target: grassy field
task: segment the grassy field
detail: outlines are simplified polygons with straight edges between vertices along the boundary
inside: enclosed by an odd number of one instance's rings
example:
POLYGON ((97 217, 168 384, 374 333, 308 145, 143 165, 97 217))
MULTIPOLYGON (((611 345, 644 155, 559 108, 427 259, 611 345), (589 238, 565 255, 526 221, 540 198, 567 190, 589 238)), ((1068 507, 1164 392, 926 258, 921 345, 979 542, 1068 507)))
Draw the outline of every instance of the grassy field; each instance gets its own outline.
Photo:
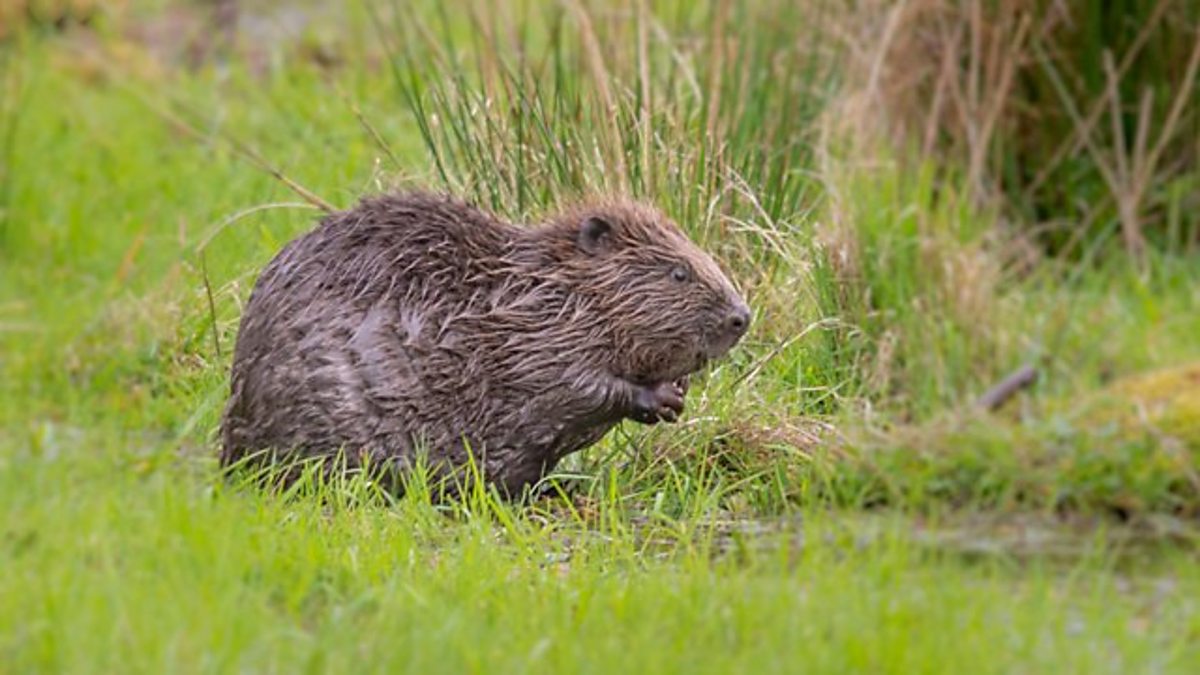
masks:
POLYGON ((125 2, 88 16, 90 3, 43 3, 47 15, 0 0, 0 166, 0 672, 606 671, 669 672, 1191 672, 1200 661, 1200 128, 1193 61, 1200 23, 1184 3, 1165 3, 1142 22, 1177 31, 1145 40, 1123 32, 1109 72, 1083 27, 1052 49, 1010 15, 995 19, 963 62, 962 116, 910 109, 942 89, 898 91, 899 73, 925 73, 876 42, 901 49, 909 16, 868 2, 849 16, 829 3, 627 3, 614 12, 584 3, 515 3, 506 7, 370 4, 323 12, 303 3, 245 3, 234 43, 195 3, 125 2), (755 308, 754 330, 742 346, 697 381, 681 425, 625 426, 563 467, 544 497, 516 505, 479 491, 456 504, 432 506, 418 483, 400 499, 353 480, 272 495, 217 476, 215 438, 238 316, 258 270, 327 205, 348 207, 362 194, 412 184, 447 187, 509 217, 529 221, 586 192, 624 191, 659 203, 724 262, 755 308), (1093 108, 1102 113, 1094 135, 1056 156, 1023 141, 1034 116, 1026 104, 988 99, 1000 92, 1057 92, 1036 129, 1047 144, 1079 132, 1093 108), (1038 382, 992 414, 974 404, 984 391, 1023 363, 1037 367, 1038 382), (1004 41, 1054 56, 1006 89, 1004 41), (1111 117, 1088 93, 1126 99, 1111 117), (1066 48, 1093 55, 1064 71, 1066 48), (1129 81, 1164 79, 1144 97, 1129 81), (1042 184, 1017 169, 1044 167, 1042 184), (1150 56, 1120 58, 1150 43, 1150 56))

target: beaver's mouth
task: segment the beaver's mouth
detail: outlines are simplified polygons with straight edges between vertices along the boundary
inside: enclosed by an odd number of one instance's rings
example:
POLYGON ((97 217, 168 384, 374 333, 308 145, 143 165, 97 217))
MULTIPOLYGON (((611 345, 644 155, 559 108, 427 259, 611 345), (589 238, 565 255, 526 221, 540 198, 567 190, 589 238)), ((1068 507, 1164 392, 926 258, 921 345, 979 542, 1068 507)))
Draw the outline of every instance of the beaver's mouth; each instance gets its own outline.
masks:
POLYGON ((741 334, 721 334, 723 335, 706 336, 699 358, 705 362, 722 358, 741 340, 741 334))
POLYGON ((688 378, 693 374, 701 370, 712 359, 702 350, 694 350, 688 358, 680 358, 677 363, 673 364, 668 368, 655 373, 646 372, 634 373, 625 379, 636 385, 646 387, 652 387, 667 383, 679 385, 682 381, 685 390, 688 378))
POLYGON ((674 353, 670 362, 661 362, 658 368, 650 368, 629 374, 625 379, 636 387, 635 401, 629 417, 643 423, 674 422, 682 415, 689 386, 691 374, 700 370, 709 360, 705 350, 698 348, 682 349, 674 353))

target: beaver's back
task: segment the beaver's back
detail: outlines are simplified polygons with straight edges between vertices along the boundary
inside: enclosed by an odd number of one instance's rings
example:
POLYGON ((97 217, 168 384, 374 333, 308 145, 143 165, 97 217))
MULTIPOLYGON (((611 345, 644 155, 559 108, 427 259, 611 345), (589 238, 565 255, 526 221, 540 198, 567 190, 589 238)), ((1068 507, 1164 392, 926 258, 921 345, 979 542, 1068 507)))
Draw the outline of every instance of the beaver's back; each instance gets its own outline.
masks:
POLYGON ((468 391, 444 376, 422 378, 422 371, 455 372, 454 353, 445 349, 444 326, 497 283, 501 259, 515 229, 463 203, 436 195, 416 193, 367 199, 354 209, 326 217, 317 228, 288 244, 260 275, 243 315, 233 361, 231 395, 223 423, 223 463, 237 462, 249 451, 268 448, 299 450, 303 454, 322 454, 339 447, 372 449, 404 442, 406 447, 389 449, 388 455, 409 450, 406 429, 421 423, 424 407, 413 403, 449 397, 460 403, 468 391), (399 419, 393 406, 404 408, 399 419))

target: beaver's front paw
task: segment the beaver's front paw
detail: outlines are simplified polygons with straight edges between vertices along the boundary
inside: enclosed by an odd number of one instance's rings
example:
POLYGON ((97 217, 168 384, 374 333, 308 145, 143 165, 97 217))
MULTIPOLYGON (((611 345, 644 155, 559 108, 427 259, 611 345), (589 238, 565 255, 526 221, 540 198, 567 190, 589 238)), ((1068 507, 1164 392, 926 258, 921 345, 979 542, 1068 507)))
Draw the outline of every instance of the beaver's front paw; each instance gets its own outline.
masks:
POLYGON ((639 386, 630 417, 636 421, 647 424, 651 424, 663 421, 670 422, 675 422, 683 411, 687 382, 686 377, 674 382, 663 382, 653 385, 645 385, 639 386))

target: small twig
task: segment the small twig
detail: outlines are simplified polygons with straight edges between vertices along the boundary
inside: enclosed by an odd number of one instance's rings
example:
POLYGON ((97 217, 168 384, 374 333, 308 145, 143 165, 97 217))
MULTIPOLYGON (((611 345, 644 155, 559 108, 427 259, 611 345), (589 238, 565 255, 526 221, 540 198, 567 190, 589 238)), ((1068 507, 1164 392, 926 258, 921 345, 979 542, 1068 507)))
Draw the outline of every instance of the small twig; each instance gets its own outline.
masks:
POLYGON ((988 411, 996 411, 1017 393, 1029 387, 1037 380, 1038 370, 1031 364, 1026 364, 1009 375, 982 396, 977 402, 978 406, 988 411))

